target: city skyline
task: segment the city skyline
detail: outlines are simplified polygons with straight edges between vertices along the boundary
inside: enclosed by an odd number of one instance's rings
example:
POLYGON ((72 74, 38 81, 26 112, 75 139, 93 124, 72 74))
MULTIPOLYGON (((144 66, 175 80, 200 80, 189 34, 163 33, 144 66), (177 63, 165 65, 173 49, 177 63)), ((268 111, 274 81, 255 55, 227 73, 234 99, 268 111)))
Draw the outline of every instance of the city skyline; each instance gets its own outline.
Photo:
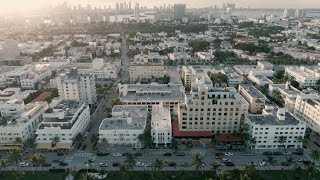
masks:
MULTIPOLYGON (((214 1, 206 0, 202 0, 195 2, 191 0, 173 0, 175 1, 165 0, 156 2, 152 2, 145 0, 132 0, 131 2, 135 3, 139 2, 141 5, 149 7, 158 6, 165 4, 171 4, 180 3, 187 4, 187 8, 192 8, 192 7, 196 8, 207 7, 217 5, 221 7, 223 3, 236 3, 236 7, 242 7, 263 8, 320 8, 320 1, 314 0, 307 0, 303 1, 297 0, 282 0, 281 2, 273 0, 271 0, 275 2, 270 4, 270 1, 258 0, 220 0, 214 1)), ((119 1, 115 0, 76 0, 78 1, 72 0, 58 0, 54 2, 46 0, 33 0, 25 1, 13 0, 9 1, 0 0, 0 12, 5 13, 9 13, 29 11, 39 9, 45 6, 61 4, 61 3, 66 2, 73 5, 80 4, 84 5, 91 4, 96 7, 101 6, 102 8, 105 4, 108 8, 111 4, 111 8, 115 8, 115 4, 117 3, 129 2, 124 0, 119 1)))

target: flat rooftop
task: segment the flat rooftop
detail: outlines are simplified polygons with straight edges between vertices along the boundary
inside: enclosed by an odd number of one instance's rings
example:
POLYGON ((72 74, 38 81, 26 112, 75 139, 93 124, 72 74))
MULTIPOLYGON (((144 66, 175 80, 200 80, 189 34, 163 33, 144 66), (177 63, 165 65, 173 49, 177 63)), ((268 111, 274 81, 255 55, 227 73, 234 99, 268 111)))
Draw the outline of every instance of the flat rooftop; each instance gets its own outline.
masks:
POLYGON ((267 125, 298 125, 301 121, 299 120, 291 114, 287 112, 285 114, 285 120, 278 120, 276 115, 248 115, 248 117, 247 117, 250 121, 256 123, 254 124, 267 125))
POLYGON ((44 115, 44 119, 46 119, 42 122, 46 123, 63 122, 70 122, 73 118, 79 108, 81 107, 82 103, 75 101, 60 101, 55 107, 47 109, 44 115), (60 119, 58 114, 61 113, 62 112, 64 113, 64 117, 60 119), (53 114, 48 117, 49 114, 53 114))
POLYGON ((132 106, 120 105, 118 106, 114 106, 113 110, 112 111, 112 116, 113 117, 104 119, 100 125, 99 130, 116 130, 120 129, 135 130, 140 130, 145 128, 146 123, 148 115, 148 107, 146 106, 132 106))
POLYGON ((241 84, 240 86, 248 93, 253 97, 256 98, 266 98, 262 93, 251 84, 241 84))
POLYGON ((181 91, 182 85, 180 84, 125 84, 127 85, 122 85, 122 87, 120 87, 120 93, 122 90, 123 86, 128 86, 127 87, 127 94, 128 95, 124 96, 123 95, 119 97, 121 101, 144 101, 148 100, 149 101, 170 100, 174 101, 175 100, 183 100, 183 95, 181 91))

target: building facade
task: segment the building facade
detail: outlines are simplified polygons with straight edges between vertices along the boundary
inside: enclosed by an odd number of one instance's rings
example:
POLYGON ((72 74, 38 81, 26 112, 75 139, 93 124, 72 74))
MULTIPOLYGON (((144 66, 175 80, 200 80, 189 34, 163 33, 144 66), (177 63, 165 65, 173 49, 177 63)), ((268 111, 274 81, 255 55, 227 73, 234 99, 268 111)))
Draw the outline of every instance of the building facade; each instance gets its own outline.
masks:
POLYGON ((257 89, 252 85, 250 84, 243 84, 239 85, 239 91, 240 93, 249 104, 249 112, 252 113, 262 113, 263 108, 264 109, 267 98, 257 89))
POLYGON ((157 147, 161 146, 168 147, 170 143, 171 145, 172 136, 171 117, 170 111, 169 108, 163 107, 163 105, 160 105, 156 106, 152 106, 151 119, 151 133, 153 140, 153 144, 157 147))

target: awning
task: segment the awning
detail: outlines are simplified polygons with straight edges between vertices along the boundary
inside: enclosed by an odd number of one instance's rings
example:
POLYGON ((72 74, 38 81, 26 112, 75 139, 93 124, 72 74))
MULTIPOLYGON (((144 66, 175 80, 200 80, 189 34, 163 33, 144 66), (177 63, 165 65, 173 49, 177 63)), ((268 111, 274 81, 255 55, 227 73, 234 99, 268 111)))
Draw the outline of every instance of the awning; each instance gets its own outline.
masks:
POLYGON ((21 147, 17 145, 0 145, 0 150, 21 150, 21 147))
POLYGON ((56 146, 52 147, 52 144, 50 143, 42 143, 37 145, 37 149, 46 149, 51 150, 66 149, 70 149, 72 144, 66 143, 57 143, 56 146))

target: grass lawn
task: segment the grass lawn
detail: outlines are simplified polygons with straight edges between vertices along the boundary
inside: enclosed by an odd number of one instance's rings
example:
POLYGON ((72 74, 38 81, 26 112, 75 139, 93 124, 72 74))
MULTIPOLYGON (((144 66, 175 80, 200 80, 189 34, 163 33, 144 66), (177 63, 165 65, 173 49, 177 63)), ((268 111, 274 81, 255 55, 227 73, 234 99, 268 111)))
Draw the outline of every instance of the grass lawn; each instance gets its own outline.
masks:
POLYGON ((43 172, 34 172, 36 173, 29 172, 25 172, 21 173, 21 172, 17 174, 16 170, 15 172, 10 171, 8 172, 1 172, 0 170, 0 179, 3 180, 40 180, 64 180, 63 173, 59 173, 43 172), (24 174, 25 175, 23 175, 20 174, 24 174), (19 178, 20 177, 22 178, 19 178))

